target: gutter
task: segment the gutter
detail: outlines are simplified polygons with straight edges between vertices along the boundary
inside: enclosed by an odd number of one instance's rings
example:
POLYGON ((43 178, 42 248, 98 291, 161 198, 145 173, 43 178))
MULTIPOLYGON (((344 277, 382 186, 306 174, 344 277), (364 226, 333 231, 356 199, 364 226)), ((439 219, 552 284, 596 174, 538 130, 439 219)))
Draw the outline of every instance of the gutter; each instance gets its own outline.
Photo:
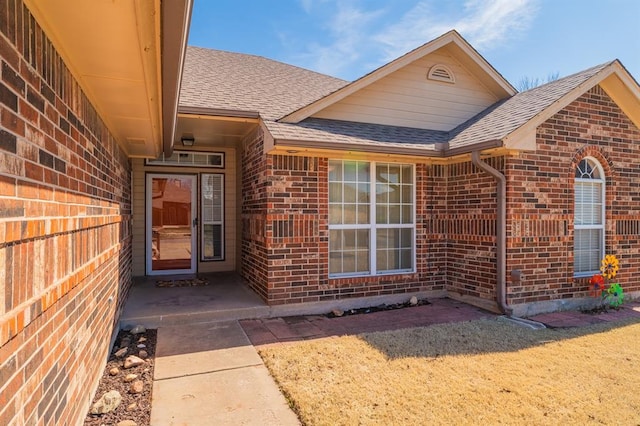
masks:
POLYGON ((502 173, 480 159, 480 153, 477 149, 471 152, 472 163, 489 175, 495 179, 497 186, 497 221, 496 225, 497 249, 496 255, 497 259, 496 273, 497 277, 497 286, 496 295, 498 307, 502 313, 509 317, 513 315, 513 309, 508 306, 506 299, 506 178, 502 173))

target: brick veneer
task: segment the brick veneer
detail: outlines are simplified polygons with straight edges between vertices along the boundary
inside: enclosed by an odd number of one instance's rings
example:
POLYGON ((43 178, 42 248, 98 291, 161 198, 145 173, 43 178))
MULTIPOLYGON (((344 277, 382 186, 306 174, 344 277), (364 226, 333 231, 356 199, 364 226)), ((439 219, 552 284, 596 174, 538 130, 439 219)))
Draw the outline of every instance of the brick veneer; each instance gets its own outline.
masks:
MULTIPOLYGON (((496 182, 468 161, 450 164, 416 165, 416 236, 417 272, 413 274, 331 279, 328 275, 328 227, 327 158, 264 155, 262 135, 256 133, 245 144, 243 168, 243 271, 252 286, 270 304, 307 302, 440 289, 487 307, 495 306, 496 286, 496 182)), ((587 279, 573 279, 573 190, 575 166, 586 155, 594 156, 604 166, 607 182, 607 215, 606 236, 607 252, 618 255, 622 263, 620 281, 628 292, 639 292, 640 252, 640 220, 637 215, 640 193, 640 132, 601 88, 595 87, 537 128, 537 150, 513 156, 496 157, 485 160, 493 167, 503 172, 507 179, 507 300, 511 305, 583 297, 588 294, 587 279), (520 270, 525 278, 519 282, 510 281, 510 270, 520 270)))
POLYGON ((622 267, 618 279, 628 293, 640 291, 640 219, 637 212, 640 200, 640 131, 600 87, 596 86, 549 119, 537 129, 537 149, 535 153, 524 153, 517 157, 509 157, 506 167, 508 200, 508 240, 507 269, 520 269, 526 278, 519 284, 511 283, 508 287, 509 303, 518 304, 588 296, 587 279, 573 279, 573 238, 574 186, 575 166, 586 156, 595 157, 604 168, 606 183, 606 253, 618 255, 622 267))
POLYGON ((56 50, 21 0, 0 3, 0 387, 0 424, 81 424, 104 366, 113 330, 131 283, 131 221, 130 164, 56 50))

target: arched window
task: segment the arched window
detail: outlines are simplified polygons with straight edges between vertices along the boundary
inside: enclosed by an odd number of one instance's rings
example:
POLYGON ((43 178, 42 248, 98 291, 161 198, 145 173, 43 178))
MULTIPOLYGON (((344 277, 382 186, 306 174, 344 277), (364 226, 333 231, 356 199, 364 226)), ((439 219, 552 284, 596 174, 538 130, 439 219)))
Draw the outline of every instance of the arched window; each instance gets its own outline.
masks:
POLYGON ((578 165, 575 176, 574 211, 574 275, 579 276, 591 275, 599 270, 600 261, 604 256, 605 203, 605 182, 603 169, 596 159, 587 156, 578 165))

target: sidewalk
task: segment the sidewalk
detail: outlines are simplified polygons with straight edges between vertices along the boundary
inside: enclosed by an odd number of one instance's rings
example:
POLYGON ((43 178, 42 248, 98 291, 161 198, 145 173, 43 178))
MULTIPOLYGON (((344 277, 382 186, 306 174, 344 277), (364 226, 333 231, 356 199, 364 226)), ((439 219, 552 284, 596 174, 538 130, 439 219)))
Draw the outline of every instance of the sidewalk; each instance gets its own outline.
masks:
POLYGON ((297 417, 289 408, 283 396, 237 321, 163 327, 158 329, 152 403, 151 424, 155 426, 170 425, 299 425, 297 417))

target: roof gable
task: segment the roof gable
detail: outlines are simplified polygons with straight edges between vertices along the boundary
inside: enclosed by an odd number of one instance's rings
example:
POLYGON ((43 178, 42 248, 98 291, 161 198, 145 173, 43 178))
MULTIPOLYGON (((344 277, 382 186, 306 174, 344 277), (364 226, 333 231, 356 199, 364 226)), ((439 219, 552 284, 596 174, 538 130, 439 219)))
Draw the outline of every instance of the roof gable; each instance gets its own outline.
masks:
MULTIPOLYGON (((496 101, 514 95, 516 91, 496 70, 455 31, 451 31, 330 94, 282 118, 282 122, 295 123, 312 116, 334 119, 346 119, 362 122, 380 123, 379 116, 395 116, 394 111, 405 109, 398 117, 399 121, 387 124, 416 127, 415 123, 424 119, 425 108, 430 99, 423 99, 416 103, 417 97, 409 95, 411 101, 407 97, 407 93, 415 90, 416 82, 428 81, 428 85, 445 101, 455 105, 455 90, 441 89, 450 83, 426 79, 430 69, 436 63, 459 71, 466 84, 461 85, 463 90, 470 90, 478 95, 483 107, 469 110, 460 116, 459 112, 453 114, 454 119, 445 120, 436 126, 435 130, 449 130, 496 101), (367 103, 378 110, 376 114, 371 114, 371 110, 361 109, 367 103), (394 98, 388 104, 384 98, 394 98), (393 113, 384 113, 385 108, 393 113), (493 101, 486 103, 489 98, 493 101), (355 111, 349 110, 355 107, 355 111)), ((420 128, 428 128, 423 124, 420 128)))

